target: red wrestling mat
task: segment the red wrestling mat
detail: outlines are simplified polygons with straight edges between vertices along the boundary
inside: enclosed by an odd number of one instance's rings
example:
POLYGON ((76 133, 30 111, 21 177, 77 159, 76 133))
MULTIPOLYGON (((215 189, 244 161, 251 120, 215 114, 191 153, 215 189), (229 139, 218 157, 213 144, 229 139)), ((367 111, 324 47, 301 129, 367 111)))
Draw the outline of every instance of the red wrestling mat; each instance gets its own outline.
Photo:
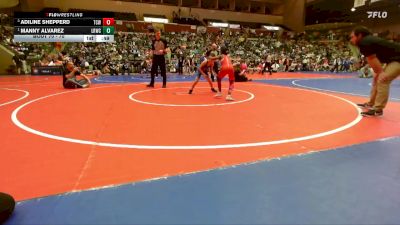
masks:
POLYGON ((320 74, 311 74, 303 73, 287 72, 283 72, 273 73, 270 76, 268 72, 263 73, 265 74, 258 73, 252 74, 247 74, 247 77, 252 79, 255 80, 276 79, 292 79, 311 78, 350 78, 353 76, 347 75, 340 75, 320 74))
POLYGON ((57 85, 49 85, 45 88, 34 85, 23 87, 31 93, 27 98, 0 108, 2 140, 0 154, 0 191, 10 193, 19 200, 79 190, 89 189, 193 172, 267 159, 335 148, 400 134, 400 108, 398 103, 390 103, 383 118, 359 119, 357 109, 351 102, 361 102, 366 99, 351 96, 325 94, 312 91, 254 83, 235 83, 234 102, 226 102, 224 98, 216 100, 206 83, 200 83, 192 95, 186 94, 191 83, 169 83, 167 89, 146 89, 143 84, 110 85, 96 86, 90 89, 65 91, 57 85), (14 123, 10 118, 13 113, 14 123))
POLYGON ((52 82, 60 80, 60 77, 52 76, 36 76, 24 75, 20 75, 18 76, 0 76, 0 86, 16 86, 30 84, 42 84, 48 82, 52 82))
POLYGON ((21 100, 29 95, 29 93, 25 91, 17 89, 11 88, 4 88, 0 87, 0 106, 4 106, 5 105, 10 104, 19 100, 21 100))

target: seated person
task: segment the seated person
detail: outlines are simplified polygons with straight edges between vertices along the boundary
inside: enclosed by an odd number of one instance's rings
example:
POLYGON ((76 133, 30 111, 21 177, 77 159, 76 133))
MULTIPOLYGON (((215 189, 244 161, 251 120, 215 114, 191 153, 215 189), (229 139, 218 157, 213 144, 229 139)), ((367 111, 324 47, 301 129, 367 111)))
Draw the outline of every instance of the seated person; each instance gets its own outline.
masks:
POLYGON ((107 63, 103 68, 101 72, 103 74, 109 74, 110 72, 109 66, 107 63))
POLYGON ((369 78, 373 77, 373 72, 372 68, 368 65, 367 65, 363 67, 359 70, 358 74, 359 72, 359 77, 362 78, 369 78))
POLYGON ((63 61, 64 61, 62 56, 61 55, 57 57, 58 58, 53 61, 55 67, 56 66, 62 66, 63 65, 63 61))
POLYGON ((262 71, 264 67, 264 63, 260 63, 256 66, 258 67, 253 68, 253 74, 257 74, 262 72, 260 71, 262 71))
POLYGON ((102 75, 101 70, 93 70, 93 74, 94 76, 98 76, 102 75))
POLYGON ((278 72, 279 68, 280 67, 278 63, 274 62, 276 63, 272 63, 274 64, 270 67, 272 67, 272 72, 278 72))
POLYGON ((247 66, 246 65, 245 69, 243 65, 239 63, 236 63, 232 66, 234 66, 234 70, 235 80, 237 82, 241 82, 252 81, 252 79, 249 79, 246 75, 247 66))
POLYGON ((72 89, 77 88, 85 88, 89 87, 91 83, 89 78, 84 75, 80 73, 79 68, 75 67, 71 61, 66 63, 63 74, 63 84, 64 88, 72 89))
POLYGON ((110 62, 109 68, 111 77, 112 76, 114 76, 114 75, 118 76, 118 71, 119 69, 117 63, 113 62, 111 64, 110 62))

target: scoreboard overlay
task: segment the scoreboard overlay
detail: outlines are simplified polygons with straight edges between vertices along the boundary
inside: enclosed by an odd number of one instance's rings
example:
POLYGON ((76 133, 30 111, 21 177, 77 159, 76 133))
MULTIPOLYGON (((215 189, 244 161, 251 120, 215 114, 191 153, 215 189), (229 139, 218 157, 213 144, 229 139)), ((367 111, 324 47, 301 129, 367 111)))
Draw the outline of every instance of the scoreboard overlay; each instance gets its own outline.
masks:
POLYGON ((115 22, 113 13, 106 13, 102 12, 96 13, 90 12, 70 13, 54 12, 56 13, 46 12, 16 12, 14 18, 14 40, 17 42, 114 42, 114 26, 115 22))

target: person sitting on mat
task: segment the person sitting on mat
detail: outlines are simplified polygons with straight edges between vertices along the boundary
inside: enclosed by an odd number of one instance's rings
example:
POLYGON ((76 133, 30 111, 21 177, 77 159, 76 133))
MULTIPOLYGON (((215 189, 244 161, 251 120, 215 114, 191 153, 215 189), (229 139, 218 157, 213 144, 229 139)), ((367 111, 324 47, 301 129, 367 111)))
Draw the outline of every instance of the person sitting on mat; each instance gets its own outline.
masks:
POLYGON ((80 73, 79 68, 74 66, 74 64, 70 61, 66 63, 63 74, 63 87, 68 89, 81 88, 85 88, 89 87, 91 83, 89 78, 84 75, 80 73))
POLYGON ((233 64, 234 70, 235 82, 243 82, 252 81, 252 79, 249 79, 246 75, 247 70, 247 66, 244 61, 245 60, 241 60, 242 63, 238 62, 233 64))
POLYGON ((209 57, 213 57, 215 56, 210 50, 208 51, 207 51, 205 55, 206 59, 203 61, 202 62, 196 72, 196 76, 197 76, 190 90, 189 89, 189 94, 192 94, 194 88, 197 84, 202 75, 205 77, 209 84, 212 92, 217 92, 217 91, 213 86, 213 84, 208 74, 208 72, 210 72, 214 65, 214 59, 209 59, 209 57))

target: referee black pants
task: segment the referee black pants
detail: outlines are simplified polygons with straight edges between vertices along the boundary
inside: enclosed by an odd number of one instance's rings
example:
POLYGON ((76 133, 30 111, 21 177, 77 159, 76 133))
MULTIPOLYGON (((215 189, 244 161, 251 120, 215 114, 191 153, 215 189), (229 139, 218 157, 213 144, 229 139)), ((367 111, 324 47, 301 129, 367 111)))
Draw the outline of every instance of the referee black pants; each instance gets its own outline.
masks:
POLYGON ((271 64, 272 66, 271 62, 265 62, 264 69, 263 67, 262 73, 263 75, 266 70, 268 67, 268 72, 269 72, 271 76, 272 72, 272 69, 271 64))
POLYGON ((165 59, 164 55, 153 55, 153 58, 151 72, 151 80, 150 85, 154 85, 155 74, 157 73, 158 68, 159 66, 161 71, 161 75, 163 78, 163 86, 166 86, 166 80, 167 82, 166 73, 166 68, 165 59))

